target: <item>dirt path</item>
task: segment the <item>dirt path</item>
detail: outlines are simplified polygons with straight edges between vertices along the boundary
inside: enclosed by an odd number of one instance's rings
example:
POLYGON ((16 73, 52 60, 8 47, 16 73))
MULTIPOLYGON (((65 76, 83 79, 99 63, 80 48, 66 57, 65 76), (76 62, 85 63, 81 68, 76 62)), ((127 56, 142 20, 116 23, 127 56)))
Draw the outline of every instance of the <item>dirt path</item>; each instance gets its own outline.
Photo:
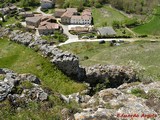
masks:
POLYGON ((136 33, 130 29, 126 27, 125 28, 135 36, 136 36, 136 33))

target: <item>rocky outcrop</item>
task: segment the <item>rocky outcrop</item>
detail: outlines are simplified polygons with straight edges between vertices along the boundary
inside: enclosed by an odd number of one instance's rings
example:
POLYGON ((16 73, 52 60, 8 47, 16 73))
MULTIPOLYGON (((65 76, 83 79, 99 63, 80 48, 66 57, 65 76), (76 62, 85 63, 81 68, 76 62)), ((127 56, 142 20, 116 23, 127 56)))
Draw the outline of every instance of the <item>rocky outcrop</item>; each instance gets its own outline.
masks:
MULTIPOLYGON (((81 112, 77 112, 74 116, 76 120, 92 120, 90 119, 98 120, 102 119, 109 120, 117 120, 122 119, 126 120, 131 119, 136 119, 134 120, 141 119, 145 120, 152 119, 159 120, 160 118, 159 116, 160 114, 159 108, 160 102, 157 98, 160 97, 160 94, 156 94, 160 92, 160 82, 155 82, 150 84, 136 83, 124 84, 117 88, 118 89, 113 88, 105 89, 97 93, 91 97, 87 101, 80 103, 82 110, 81 112), (140 95, 140 97, 137 96, 130 91, 134 90, 135 89, 140 89, 144 91, 148 98, 143 98, 143 95, 140 95), (151 98, 150 94, 151 95, 153 96, 151 98)), ((80 97, 84 96, 86 95, 80 95, 82 96, 80 97)))
POLYGON ((44 57, 48 57, 50 58, 52 63, 56 65, 59 69, 67 75, 74 78, 79 80, 83 80, 85 77, 85 69, 80 67, 79 65, 79 61, 78 57, 68 52, 65 52, 59 49, 53 45, 52 45, 45 40, 41 39, 41 37, 33 37, 36 36, 28 32, 24 33, 19 31, 12 31, 9 36, 10 40, 24 45, 34 49, 37 50, 41 51, 41 52, 44 57))
POLYGON ((129 67, 122 66, 108 65, 97 65, 90 67, 86 68, 86 78, 87 76, 86 82, 92 84, 90 85, 94 85, 100 83, 109 82, 110 87, 117 87, 122 84, 124 83, 128 83, 137 81, 138 79, 136 75, 137 75, 135 71, 129 67))
POLYGON ((19 102, 22 103, 22 101, 26 103, 29 101, 46 101, 48 98, 48 94, 41 88, 40 83, 41 85, 41 80, 39 79, 35 76, 31 74, 18 74, 13 72, 13 71, 6 69, 0 69, 0 76, 3 76, 3 78, 4 79, 0 80, 0 101, 2 101, 8 98, 9 102, 10 100, 11 105, 15 106, 19 106, 18 104, 19 102))

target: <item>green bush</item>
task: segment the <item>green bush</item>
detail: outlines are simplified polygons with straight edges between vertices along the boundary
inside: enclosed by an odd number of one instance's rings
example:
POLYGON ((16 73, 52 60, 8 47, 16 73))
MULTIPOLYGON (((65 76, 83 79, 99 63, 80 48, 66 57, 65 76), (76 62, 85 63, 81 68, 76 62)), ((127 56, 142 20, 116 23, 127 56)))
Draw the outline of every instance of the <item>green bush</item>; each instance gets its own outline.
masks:
POLYGON ((95 2, 94 5, 96 8, 101 8, 102 6, 103 5, 98 2, 95 2))

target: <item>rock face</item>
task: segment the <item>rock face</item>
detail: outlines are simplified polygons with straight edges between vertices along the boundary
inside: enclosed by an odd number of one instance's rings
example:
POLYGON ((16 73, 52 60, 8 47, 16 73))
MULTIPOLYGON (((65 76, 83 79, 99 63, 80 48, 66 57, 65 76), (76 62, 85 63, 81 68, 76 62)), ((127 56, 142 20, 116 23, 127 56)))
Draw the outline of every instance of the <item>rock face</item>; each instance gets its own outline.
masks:
MULTIPOLYGON (((82 107, 82 111, 75 114, 74 113, 75 120, 92 120, 90 119, 98 120, 102 119, 107 120, 116 120, 125 119, 123 120, 134 119, 136 120, 141 119, 145 120, 152 119, 159 120, 160 110, 158 109, 160 105, 160 99, 158 101, 158 97, 157 93, 153 98, 153 94, 155 94, 155 92, 160 93, 160 82, 153 82, 155 83, 146 84, 138 83, 132 84, 134 83, 127 84, 127 83, 122 85, 116 89, 111 89, 113 88, 106 89, 99 92, 94 95, 88 100, 86 102, 80 103, 82 107), (134 96, 136 95, 131 94, 131 89, 136 89, 134 88, 143 90, 147 94, 149 98, 145 99, 140 97, 134 96), (152 97, 150 97, 151 92, 152 93, 152 97)), ((160 94, 159 93, 159 98, 160 98, 160 94)))
POLYGON ((113 87, 117 87, 122 84, 124 83, 128 83, 137 81, 137 79, 136 72, 132 69, 128 67, 119 66, 111 65, 94 65, 96 66, 86 68, 86 78, 87 76, 86 82, 90 83, 90 84, 94 85, 98 83, 102 83, 106 82, 107 79, 108 81, 112 88, 113 87))
POLYGON ((19 106, 18 103, 20 100, 21 102, 19 103, 22 103, 22 101, 27 103, 29 101, 44 101, 48 99, 48 95, 40 86, 40 82, 42 81, 35 76, 31 74, 18 74, 13 72, 13 71, 6 69, 0 69, 0 75, 2 75, 4 76, 3 80, 0 81, 0 101, 2 101, 8 98, 10 102, 13 106, 19 106))
POLYGON ((18 31, 12 31, 9 36, 10 40, 24 45, 37 50, 41 51, 41 52, 44 57, 48 57, 50 58, 52 63, 56 65, 59 69, 67 75, 76 79, 80 80, 80 81, 84 79, 85 77, 85 69, 80 67, 79 65, 79 61, 78 57, 68 52, 64 52, 56 47, 47 43, 47 41, 42 39, 39 37, 34 37, 34 35, 30 33, 27 32, 25 33, 18 31))

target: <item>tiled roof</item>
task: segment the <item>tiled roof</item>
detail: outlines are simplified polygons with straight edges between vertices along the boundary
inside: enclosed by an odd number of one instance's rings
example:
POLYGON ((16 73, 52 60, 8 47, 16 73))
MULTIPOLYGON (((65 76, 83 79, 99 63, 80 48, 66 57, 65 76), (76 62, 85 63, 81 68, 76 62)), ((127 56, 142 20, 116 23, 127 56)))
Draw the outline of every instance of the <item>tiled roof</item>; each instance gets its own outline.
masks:
POLYGON ((28 17, 24 20, 29 21, 35 23, 39 21, 41 18, 40 16, 36 17, 28 17))
POLYGON ((42 22, 38 28, 39 30, 52 29, 58 29, 59 27, 60 26, 56 23, 43 22, 43 24, 42 22))
POLYGON ((73 14, 74 13, 69 12, 65 12, 62 16, 62 17, 66 17, 71 18, 73 14))

